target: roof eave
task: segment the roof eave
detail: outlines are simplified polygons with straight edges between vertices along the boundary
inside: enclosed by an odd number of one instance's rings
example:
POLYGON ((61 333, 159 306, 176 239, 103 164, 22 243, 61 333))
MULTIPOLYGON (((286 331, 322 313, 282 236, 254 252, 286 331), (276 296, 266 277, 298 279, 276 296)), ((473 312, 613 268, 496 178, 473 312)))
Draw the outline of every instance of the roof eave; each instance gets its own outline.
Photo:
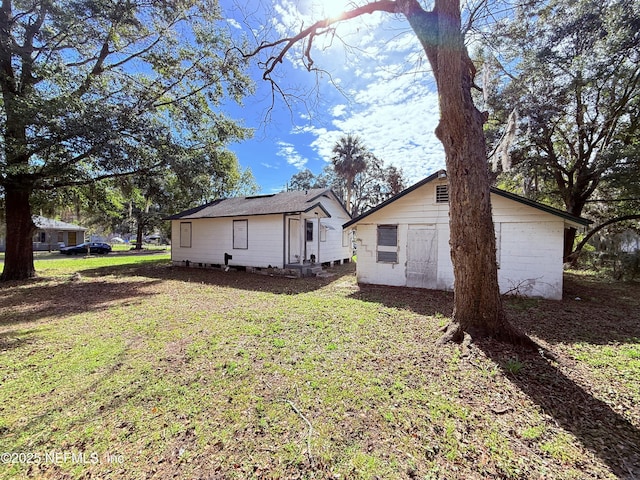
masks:
POLYGON ((575 228, 579 228, 587 226, 593 223, 593 221, 580 217, 571 214, 563 211, 526 198, 494 187, 490 188, 491 193, 499 195, 503 197, 546 212, 563 218, 568 225, 575 228))
POLYGON ((358 222, 388 205, 428 183, 440 177, 441 173, 445 170, 440 170, 411 186, 399 193, 383 202, 377 206, 343 224, 343 228, 346 228, 358 222))
MULTIPOLYGON (((591 225, 592 221, 584 218, 575 216, 570 214, 509 192, 493 187, 490 188, 491 193, 499 195, 503 197, 563 218, 566 225, 575 228, 579 228, 591 225)), ((343 228, 347 228, 359 222, 365 218, 413 191, 438 178, 442 178, 442 174, 445 170, 440 170, 404 190, 398 194, 357 217, 343 224, 343 228)))
POLYGON ((303 213, 307 213, 317 208, 318 208, 324 212, 325 216, 324 218, 331 218, 331 215, 324 207, 321 202, 317 202, 312 206, 305 210, 304 211, 303 213))

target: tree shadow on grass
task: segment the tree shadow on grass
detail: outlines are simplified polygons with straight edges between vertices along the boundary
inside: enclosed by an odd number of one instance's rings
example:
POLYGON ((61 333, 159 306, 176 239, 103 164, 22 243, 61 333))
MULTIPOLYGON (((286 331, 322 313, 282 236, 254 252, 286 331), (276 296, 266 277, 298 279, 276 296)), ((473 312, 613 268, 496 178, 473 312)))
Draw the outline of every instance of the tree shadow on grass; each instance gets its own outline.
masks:
POLYGON ((523 299, 508 299, 505 304, 516 325, 526 332, 550 343, 572 344, 584 342, 599 345, 615 343, 640 343, 640 282, 610 282, 579 277, 574 275, 565 275, 564 295, 562 301, 554 301, 523 299))
POLYGON ((4 352, 22 347, 31 343, 35 340, 30 336, 36 331, 34 330, 28 330, 20 333, 20 337, 16 337, 12 332, 4 332, 0 333, 0 352, 4 352))
POLYGON ((281 275, 271 274, 269 269, 263 269, 257 272, 249 272, 232 268, 227 271, 219 268, 180 267, 174 266, 164 260, 142 264, 131 264, 103 267, 82 271, 83 276, 100 277, 107 275, 113 275, 119 277, 131 277, 135 276, 151 278, 161 281, 179 281, 196 285, 209 285, 251 291, 288 295, 292 295, 310 292, 320 289, 344 276, 353 276, 355 269, 355 264, 346 264, 324 269, 332 276, 324 277, 315 277, 289 278, 281 275))
MULTIPOLYGON (((98 426, 103 422, 108 422, 113 413, 137 396, 148 386, 149 381, 146 377, 130 383, 120 382, 118 390, 102 397, 99 392, 103 385, 108 384, 124 370, 126 371, 129 360, 131 344, 127 344, 123 350, 108 366, 94 376, 92 381, 58 401, 49 401, 44 409, 18 425, 7 424, 0 431, 3 446, 7 451, 40 450, 44 452, 57 451, 91 452, 97 450, 96 446, 82 442, 81 444, 69 444, 66 432, 79 427, 87 429, 98 426), (94 395, 98 397, 98 401, 90 400, 94 395)), ((29 478, 50 477, 51 472, 56 470, 57 466, 44 463, 29 465, 27 471, 29 478)), ((127 435, 136 427, 126 420, 114 425, 115 430, 127 435)))
POLYGON ((395 308, 408 309, 420 315, 427 316, 432 316, 441 315, 447 317, 452 316, 453 306, 453 293, 444 291, 420 289, 416 288, 386 286, 366 284, 359 284, 357 289, 349 297, 367 302, 371 302, 380 303, 391 308, 395 308))
MULTIPOLYGON (((593 281, 569 275, 565 277, 565 292, 563 300, 559 301, 505 296, 503 300, 508 316, 514 325, 526 333, 552 344, 573 344, 583 342, 599 345, 617 343, 640 343, 640 283, 593 281)), ((351 297, 365 301, 376 302, 392 308, 404 308, 425 316, 441 315, 448 317, 452 316, 454 295, 450 292, 414 288, 359 284, 358 290, 352 293, 351 297)))
POLYGON ((558 426, 573 434, 583 446, 603 461, 617 477, 625 479, 640 478, 640 430, 621 414, 613 410, 611 406, 596 397, 562 372, 555 362, 536 352, 526 352, 519 348, 489 340, 482 340, 474 344, 502 368, 504 375, 555 421, 558 426), (524 367, 516 373, 509 371, 508 362, 516 357, 524 367))
MULTIPOLYGON (((582 445, 605 463, 618 478, 631 479, 640 478, 640 431, 637 426, 564 373, 569 366, 560 365, 536 352, 527 352, 520 348, 489 340, 476 341, 475 345, 502 368, 504 375, 546 413, 558 426, 574 435, 582 445), (512 359, 518 359, 525 367, 516 374, 511 373, 507 365, 512 359)), ((633 341, 633 337, 640 337, 639 313, 635 293, 618 284, 610 285, 597 283, 589 290, 580 283, 569 281, 569 293, 563 301, 505 298, 505 305, 513 324, 526 333, 551 343, 565 343, 586 342, 598 344, 633 341), (622 290, 626 295, 617 294, 622 290), (581 300, 575 299, 579 293, 581 300)), ((406 288, 369 285, 361 285, 351 296, 360 300, 380 303, 388 307, 408 309, 421 315, 432 316, 439 314, 450 316, 453 309, 453 293, 406 288)))
POLYGON ((118 283, 102 281, 86 281, 81 280, 74 282, 65 282, 54 285, 48 285, 41 282, 31 282, 27 284, 22 284, 20 288, 9 288, 0 290, 0 326, 9 325, 26 322, 35 322, 42 318, 63 318, 72 315, 89 311, 96 312, 113 308, 113 302, 129 301, 134 302, 142 302, 145 297, 153 294, 146 290, 161 280, 138 280, 125 283, 118 283))

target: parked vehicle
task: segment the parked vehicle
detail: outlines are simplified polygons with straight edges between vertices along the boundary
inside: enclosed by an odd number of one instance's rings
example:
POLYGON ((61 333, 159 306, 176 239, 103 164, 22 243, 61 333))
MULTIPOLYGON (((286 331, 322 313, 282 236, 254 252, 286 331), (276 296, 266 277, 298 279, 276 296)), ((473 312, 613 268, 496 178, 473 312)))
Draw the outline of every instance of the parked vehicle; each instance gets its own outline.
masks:
POLYGON ((110 245, 106 243, 98 242, 86 242, 73 246, 65 247, 60 249, 60 253, 68 255, 83 254, 108 254, 112 249, 110 245))

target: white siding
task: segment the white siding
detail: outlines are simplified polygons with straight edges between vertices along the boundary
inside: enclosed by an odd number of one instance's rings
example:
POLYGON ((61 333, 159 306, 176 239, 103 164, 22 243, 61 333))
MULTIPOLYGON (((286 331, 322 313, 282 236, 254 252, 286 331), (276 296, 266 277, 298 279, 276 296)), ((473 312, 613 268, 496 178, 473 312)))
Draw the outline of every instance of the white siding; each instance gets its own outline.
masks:
POLYGON ((190 248, 181 248, 179 242, 175 242, 172 246, 172 261, 177 264, 188 260, 192 263, 214 264, 223 265, 225 253, 233 256, 228 265, 235 265, 261 267, 283 267, 283 215, 266 215, 259 216, 206 219, 172 220, 172 238, 180 239, 180 222, 192 222, 192 243, 190 248), (233 220, 244 220, 248 220, 248 249, 233 249, 233 220))
POLYGON ((562 220, 556 221, 529 223, 522 222, 514 223, 501 223, 501 261, 498 273, 501 292, 507 292, 525 296, 562 299, 562 284, 563 268, 562 255, 564 226, 562 220))
MULTIPOLYGON (((407 240, 408 230, 419 225, 430 225, 437 230, 437 289, 452 290, 454 282, 449 243, 448 205, 435 203, 435 186, 442 182, 433 181, 411 192, 367 217, 357 224, 357 277, 359 282, 397 286, 407 286, 407 240), (376 231, 379 224, 398 224, 398 264, 377 263, 376 258, 376 231)), ((493 215, 499 237, 499 266, 498 275, 501 292, 554 299, 562 299, 562 257, 564 222, 560 217, 497 195, 492 195, 493 215)))
POLYGON ((322 263, 346 260, 351 258, 352 248, 348 241, 345 245, 343 239, 343 230, 342 225, 351 219, 348 214, 336 200, 325 198, 322 202, 323 206, 331 216, 330 218, 324 218, 320 219, 320 224, 329 227, 326 231, 325 241, 320 241, 319 246, 320 250, 318 258, 318 262, 322 263))
POLYGON ((281 214, 222 218, 179 220, 172 220, 172 261, 176 264, 182 264, 186 261, 196 265, 200 263, 207 266, 224 264, 225 253, 232 255, 229 265, 265 268, 269 266, 283 268, 288 261, 288 253, 285 242, 288 242, 288 218, 297 218, 301 220, 301 249, 306 247, 305 257, 308 261, 313 253, 317 262, 333 262, 351 258, 351 247, 343 244, 343 232, 342 225, 349 220, 349 216, 335 199, 323 196, 313 202, 320 202, 332 217, 319 219, 315 214, 285 216, 281 214), (248 249, 233 249, 233 220, 247 220, 248 240, 248 249), (180 247, 180 222, 191 222, 191 247, 180 247), (310 220, 313 224, 313 241, 305 242, 304 220, 310 220), (319 232, 319 224, 331 227, 325 231, 324 241, 320 241, 319 232))

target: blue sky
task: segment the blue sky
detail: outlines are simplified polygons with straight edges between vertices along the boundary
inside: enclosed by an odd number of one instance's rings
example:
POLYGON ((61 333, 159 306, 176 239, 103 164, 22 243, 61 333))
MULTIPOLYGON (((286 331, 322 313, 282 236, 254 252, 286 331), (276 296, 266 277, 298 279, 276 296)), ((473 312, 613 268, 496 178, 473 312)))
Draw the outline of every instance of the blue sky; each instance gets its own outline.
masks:
MULTIPOLYGON (((299 99, 290 109, 278 96, 268 119, 266 114, 271 106, 271 86, 261 79, 262 73, 255 65, 250 72, 256 83, 256 94, 245 98, 243 107, 229 106, 229 115, 255 130, 254 139, 231 146, 243 168, 250 167, 262 193, 270 193, 282 190, 292 175, 306 168, 317 174, 329 162, 333 145, 342 134, 350 133, 360 135, 366 146, 387 164, 402 168, 409 185, 444 167, 443 148, 434 133, 439 114, 434 82, 425 57, 417 39, 404 19, 387 14, 375 14, 346 22, 339 26, 334 39, 319 40, 313 52, 314 64, 330 73, 333 85, 326 74, 319 78, 305 69, 300 60, 299 50, 292 52, 278 68, 277 73, 281 87, 298 95, 299 99)), ((237 7, 235 0, 222 0, 221 5, 230 29, 234 35, 266 36, 272 40, 298 30, 301 24, 308 25, 328 14, 335 14, 351 2, 344 0, 275 0, 271 2, 249 1, 237 7), (245 12, 253 12, 249 19, 245 12)))

